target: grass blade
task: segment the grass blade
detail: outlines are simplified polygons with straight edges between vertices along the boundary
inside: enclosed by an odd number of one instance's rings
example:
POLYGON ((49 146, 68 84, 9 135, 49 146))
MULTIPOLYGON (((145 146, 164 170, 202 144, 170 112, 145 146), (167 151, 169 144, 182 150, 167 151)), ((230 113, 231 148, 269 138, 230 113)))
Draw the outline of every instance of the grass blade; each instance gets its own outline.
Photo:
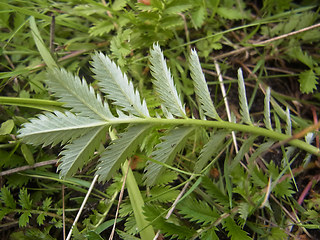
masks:
POLYGON ((30 20, 30 26, 32 35, 40 54, 46 64, 49 68, 57 68, 58 66, 57 64, 51 55, 49 51, 45 45, 43 40, 41 37, 40 33, 36 24, 35 19, 33 16, 31 16, 29 22, 30 20))

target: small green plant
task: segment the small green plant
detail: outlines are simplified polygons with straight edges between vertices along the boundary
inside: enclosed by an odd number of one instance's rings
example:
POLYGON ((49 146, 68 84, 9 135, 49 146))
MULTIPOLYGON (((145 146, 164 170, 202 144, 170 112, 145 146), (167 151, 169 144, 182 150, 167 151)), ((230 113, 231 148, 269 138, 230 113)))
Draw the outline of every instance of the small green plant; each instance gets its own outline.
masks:
POLYGON ((51 218, 51 221, 54 222, 56 227, 62 227, 62 216, 57 214, 50 211, 52 207, 52 202, 51 198, 47 198, 42 202, 42 206, 36 207, 31 198, 30 195, 25 188, 20 189, 18 197, 18 201, 15 201, 14 197, 10 191, 10 189, 5 186, 1 188, 0 198, 3 203, 1 207, 0 214, 1 218, 6 215, 11 216, 11 215, 20 214, 19 219, 19 227, 23 227, 27 226, 32 215, 37 216, 37 223, 39 226, 43 225, 46 218, 51 218))
MULTIPOLYGON (((320 151, 308 142, 292 138, 291 128, 294 124, 290 112, 277 108, 273 114, 276 121, 275 130, 271 121, 270 100, 270 89, 267 90, 265 102, 264 120, 266 128, 257 126, 250 117, 246 96, 244 81, 240 68, 238 72, 240 112, 244 123, 227 122, 220 118, 212 101, 196 52, 192 49, 189 59, 190 70, 195 90, 200 119, 196 119, 186 111, 186 106, 180 98, 171 75, 159 46, 155 44, 151 50, 150 59, 155 94, 161 101, 161 110, 151 115, 146 102, 140 98, 139 92, 135 90, 133 84, 114 62, 100 52, 93 55, 92 70, 104 97, 97 93, 82 79, 65 70, 52 67, 49 69, 46 82, 50 90, 68 110, 62 112, 44 113, 26 123, 19 133, 19 137, 29 144, 46 146, 51 145, 64 144, 58 169, 62 178, 74 175, 95 155, 95 151, 99 150, 99 161, 96 167, 95 175, 102 181, 110 180, 116 173, 124 162, 138 151, 143 152, 147 149, 154 149, 147 158, 142 184, 152 189, 157 186, 166 169, 181 172, 173 164, 174 160, 186 147, 191 138, 195 142, 205 141, 196 158, 192 161, 190 173, 182 171, 183 175, 198 179, 193 188, 202 182, 208 192, 212 191, 218 203, 216 211, 203 202, 198 202, 190 193, 186 195, 187 199, 178 205, 182 215, 200 224, 200 233, 194 228, 187 230, 177 219, 170 223, 161 217, 165 211, 161 205, 145 205, 145 213, 149 224, 169 235, 187 238, 198 235, 215 236, 216 227, 222 222, 224 229, 233 239, 237 239, 236 234, 241 232, 242 239, 250 239, 241 228, 246 225, 247 218, 260 207, 267 205, 270 192, 283 197, 292 195, 290 182, 283 181, 279 184, 280 178, 291 169, 288 160, 284 163, 282 172, 278 171, 272 164, 267 166, 270 176, 269 178, 261 174, 255 163, 257 157, 266 151, 277 141, 287 141, 294 148, 299 148, 311 154, 320 155, 320 151), (237 155, 232 161, 225 159, 224 167, 226 192, 221 190, 213 183, 202 177, 217 160, 220 152, 231 142, 226 140, 232 131, 249 134, 249 138, 243 144, 237 155), (248 172, 244 171, 240 164, 245 154, 258 136, 265 139, 248 160, 248 172), (117 128, 119 139, 112 137, 113 141, 102 151, 101 146, 108 132, 112 133, 117 128), (233 201, 233 192, 241 195, 245 201, 237 202, 233 201), (279 117, 286 121, 286 134, 282 133, 279 117), (193 204, 198 207, 198 216, 193 216, 190 208, 193 204), (252 189, 244 184, 246 179, 251 178, 252 189), (235 222, 236 212, 240 212, 239 225, 235 222), (211 233, 203 233, 206 225, 212 229, 211 233), (209 133, 209 137, 193 138, 195 136, 209 133), (150 136, 158 140, 149 142, 150 136), (227 215, 221 215, 223 208, 227 215), (207 212, 208 216, 201 216, 207 212), (173 229, 181 231, 175 233, 173 229), (215 226, 208 223, 214 222, 215 226), (154 215, 158 210, 159 214, 154 215)), ((132 196, 129 191, 130 201, 133 201, 132 196)))

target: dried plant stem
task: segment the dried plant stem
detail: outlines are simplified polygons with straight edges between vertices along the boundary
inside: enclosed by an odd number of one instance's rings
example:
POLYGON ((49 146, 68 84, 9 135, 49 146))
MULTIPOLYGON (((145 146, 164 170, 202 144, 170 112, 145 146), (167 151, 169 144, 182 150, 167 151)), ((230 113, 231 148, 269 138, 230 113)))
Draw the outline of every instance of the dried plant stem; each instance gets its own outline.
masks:
MULTIPOLYGON (((227 114, 229 123, 230 122, 232 122, 230 110, 225 88, 223 83, 223 79, 219 65, 217 61, 215 59, 214 63, 220 84, 220 86, 224 101, 227 114)), ((233 130, 232 132, 232 136, 235 149, 236 153, 238 153, 238 148, 236 140, 235 132, 233 130)))
POLYGON ((313 25, 296 31, 279 36, 263 41, 252 44, 252 46, 248 46, 238 49, 222 54, 216 56, 211 58, 212 60, 216 60, 224 58, 229 56, 236 55, 240 53, 248 50, 252 48, 262 46, 271 42, 273 42, 282 39, 307 31, 311 30, 315 28, 320 27, 320 23, 313 25))
POLYGON ((74 227, 77 223, 83 210, 86 203, 95 184, 99 176, 100 175, 95 175, 95 176, 92 182, 84 199, 80 208, 74 221, 70 230, 66 239, 66 240, 70 240, 70 239, 72 235, 72 231, 74 227))
POLYGON ((40 167, 47 165, 56 164, 58 160, 56 159, 52 160, 50 160, 37 163, 33 164, 34 165, 29 165, 15 168, 1 172, 0 173, 0 177, 3 176, 8 175, 19 172, 24 171, 26 170, 35 168, 40 167))
POLYGON ((113 227, 111 233, 109 237, 109 240, 112 240, 114 235, 117 219, 120 207, 120 205, 122 201, 124 191, 128 174, 130 166, 131 160, 132 159, 129 159, 128 164, 128 166, 126 172, 122 173, 124 174, 123 179, 121 190, 119 196, 119 200, 118 202, 116 211, 115 216, 113 227))

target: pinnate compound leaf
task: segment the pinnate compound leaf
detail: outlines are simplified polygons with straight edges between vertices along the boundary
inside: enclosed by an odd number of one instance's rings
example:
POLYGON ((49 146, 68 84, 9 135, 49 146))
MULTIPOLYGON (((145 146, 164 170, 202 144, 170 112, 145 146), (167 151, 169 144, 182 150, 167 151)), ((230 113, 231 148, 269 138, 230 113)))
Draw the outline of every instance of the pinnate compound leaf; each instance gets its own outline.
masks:
POLYGON ((122 110, 137 116, 144 117, 149 117, 148 109, 144 100, 142 104, 141 103, 139 92, 134 90, 133 83, 129 81, 126 75, 122 73, 119 67, 106 56, 101 53, 96 53, 93 57, 92 65, 93 67, 92 71, 95 73, 95 77, 98 81, 98 85, 101 87, 101 91, 107 94, 107 98, 113 101, 113 105, 114 104, 122 108, 122 110))
POLYGON ((21 205, 22 209, 25 209, 30 210, 32 207, 32 200, 30 198, 30 194, 28 194, 27 189, 23 188, 21 190, 20 188, 19 199, 19 204, 21 205))
POLYGON ((1 187, 0 198, 0 200, 4 203, 7 208, 14 209, 16 208, 16 203, 13 197, 13 196, 10 191, 6 186, 2 186, 4 187, 1 187))
POLYGON ((177 205, 177 209, 178 209, 180 214, 194 222, 199 223, 205 223, 203 224, 211 223, 217 220, 220 216, 220 214, 212 208, 204 201, 199 201, 190 197, 189 197, 177 205))
POLYGON ((0 220, 2 220, 5 216, 11 212, 13 211, 11 209, 3 208, 0 210, 0 220))
POLYGON ((280 198, 289 197, 290 197, 296 192, 292 190, 292 188, 291 179, 288 179, 288 178, 282 181, 277 183, 274 188, 273 190, 276 196, 280 198))
POLYGON ((105 137, 106 132, 107 130, 105 126, 101 126, 92 129, 85 135, 77 139, 70 144, 66 145, 64 150, 59 154, 64 156, 58 161, 62 163, 58 165, 58 170, 60 170, 60 177, 69 177, 72 175, 86 163, 93 154, 96 149, 105 137))
MULTIPOLYGON (((314 65, 314 61, 310 55, 306 52, 303 52, 302 48, 297 46, 289 49, 288 54, 290 56, 294 59, 297 59, 306 65, 311 69, 312 69, 314 65)), ((293 23, 294 27, 296 27, 296 23, 293 23)), ((297 19, 298 22, 302 20, 297 19)), ((287 33, 291 31, 292 30, 285 32, 287 33)))
POLYGON ((158 223, 157 222, 156 227, 160 229, 164 236, 165 236, 168 240, 170 236, 170 239, 182 239, 180 240, 187 239, 191 239, 192 237, 196 232, 193 228, 185 226, 186 225, 180 225, 167 221, 163 219, 163 220, 160 224, 158 223))
POLYGON ((142 141, 144 137, 148 134, 151 126, 147 124, 143 124, 139 125, 135 125, 129 126, 128 131, 123 133, 119 135, 119 139, 114 140, 112 144, 108 146, 106 150, 102 153, 97 168, 96 175, 100 175, 99 178, 100 181, 104 181, 110 179, 115 172, 119 169, 121 164, 129 157, 135 152, 138 146, 142 141))
POLYGON ((200 28, 207 16, 206 8, 203 6, 199 6, 197 10, 194 11, 191 15, 192 21, 194 25, 196 28, 200 28))
POLYGON ((244 81, 242 71, 240 67, 238 70, 238 86, 239 96, 240 108, 241 108, 240 112, 243 118, 244 122, 250 125, 252 125, 251 119, 250 118, 248 105, 246 95, 244 81))
POLYGON ((312 93, 316 88, 317 83, 318 83, 317 79, 318 79, 315 74, 313 70, 308 70, 299 74, 299 77, 300 89, 302 93, 312 93))
POLYGON ((132 234, 130 234, 126 231, 122 231, 118 229, 116 229, 117 234, 118 234, 121 239, 132 240, 139 240, 141 239, 136 237, 132 234))
POLYGON ((214 202, 215 201, 219 203, 224 206, 228 206, 229 204, 229 199, 227 195, 219 189, 219 188, 212 180, 207 177, 203 177, 202 182, 203 187, 206 189, 208 194, 214 198, 214 202))
POLYGON ((215 230, 217 229, 214 227, 212 227, 212 228, 203 232, 201 236, 201 240, 219 240, 219 237, 217 235, 215 230))
POLYGON ((224 220, 224 226, 225 228, 228 232, 228 237, 232 238, 230 239, 233 240, 251 240, 251 239, 245 231, 241 229, 241 227, 236 224, 234 220, 230 217, 229 217, 224 220))
POLYGON ((90 130, 95 127, 103 126, 108 124, 108 122, 103 121, 75 115, 69 112, 62 113, 57 111, 53 113, 45 113, 38 116, 38 118, 31 119, 29 123, 23 124, 24 128, 20 129, 18 137, 23 138, 24 141, 30 144, 37 145, 43 144, 44 147, 51 144, 54 145, 60 143, 64 144, 70 140, 74 139, 85 134, 90 130))
POLYGON ((186 113, 184 108, 179 97, 172 77, 169 69, 168 68, 162 52, 158 44, 154 44, 151 50, 151 54, 150 58, 151 66, 150 65, 152 75, 155 79, 153 82, 155 86, 155 90, 159 96, 162 101, 164 106, 168 109, 170 113, 178 117, 186 117, 186 113))
POLYGON ((218 14, 222 17, 226 19, 235 20, 242 19, 246 18, 247 19, 249 18, 249 14, 245 13, 246 12, 241 11, 238 9, 233 8, 219 7, 217 10, 217 14, 218 14))
POLYGON ((206 115, 214 119, 220 120, 215 108, 211 99, 209 90, 200 64, 198 56, 195 50, 191 50, 190 58, 189 59, 191 74, 194 84, 195 92, 199 100, 201 105, 200 106, 204 113, 206 115))
POLYGON ((179 194, 179 191, 177 190, 172 190, 172 187, 170 186, 153 186, 150 190, 150 196, 152 196, 152 199, 156 200, 158 202, 162 202, 166 203, 171 202, 175 200, 179 194))
POLYGON ((202 170, 205 165, 210 159, 211 157, 219 151, 228 133, 229 132, 221 131, 213 134, 212 135, 209 140, 202 149, 198 160, 196 163, 194 172, 198 173, 202 170))
POLYGON ((252 209, 253 208, 249 203, 245 202, 241 202, 239 205, 239 212, 240 216, 243 220, 243 222, 244 224, 246 220, 250 213, 250 212, 252 209))
POLYGON ((63 69, 53 69, 49 71, 48 76, 47 84, 49 85, 49 89, 54 92, 56 97, 58 97, 60 102, 64 102, 66 107, 72 108, 72 111, 80 115, 96 119, 105 120, 113 119, 114 117, 111 113, 107 104, 108 103, 103 104, 100 96, 95 94, 94 89, 86 83, 85 78, 81 81, 79 77, 72 74, 63 69))
MULTIPOLYGON (((157 161, 168 164, 170 165, 174 159, 177 153, 182 150, 185 145, 185 143, 190 134, 194 131, 194 127, 178 127, 180 128, 175 128, 169 131, 166 135, 161 138, 163 141, 156 146, 156 149, 151 155, 152 158, 157 161)), ((145 180, 147 185, 154 185, 157 179, 161 174, 163 170, 163 166, 157 163, 151 162, 149 160, 149 164, 146 168, 145 180)))
POLYGON ((176 0, 171 2, 166 6, 166 9, 164 11, 165 14, 176 14, 181 13, 188 10, 188 9, 192 8, 192 4, 188 3, 188 1, 180 0, 176 0))
POLYGON ((49 211, 49 209, 52 203, 52 201, 51 197, 47 197, 43 202, 42 205, 42 209, 45 211, 49 211))
POLYGON ((29 211, 27 211, 23 213, 22 214, 19 218, 19 222, 18 222, 20 227, 24 227, 29 223, 29 219, 31 216, 31 212, 29 211))
POLYGON ((144 216, 145 215, 147 220, 152 223, 155 228, 160 229, 164 236, 168 237, 171 236, 170 240, 174 238, 179 239, 190 239, 195 232, 195 230, 191 227, 187 227, 183 225, 174 224, 179 222, 178 221, 172 214, 169 219, 168 221, 164 218, 166 211, 165 209, 155 204, 146 204, 143 208, 144 212, 144 216))
POLYGON ((37 218, 37 222, 39 226, 43 225, 44 221, 46 217, 45 213, 40 213, 37 218))

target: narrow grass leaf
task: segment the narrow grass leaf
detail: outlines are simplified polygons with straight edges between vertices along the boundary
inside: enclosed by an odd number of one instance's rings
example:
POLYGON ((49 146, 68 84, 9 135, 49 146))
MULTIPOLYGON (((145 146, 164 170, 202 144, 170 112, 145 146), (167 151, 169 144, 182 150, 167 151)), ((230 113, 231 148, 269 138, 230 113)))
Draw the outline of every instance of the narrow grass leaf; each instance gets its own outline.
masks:
POLYGON ((155 79, 153 82, 155 86, 155 90, 160 98, 163 102, 163 105, 167 108, 170 113, 178 117, 186 118, 186 113, 184 108, 179 97, 172 77, 169 69, 168 68, 162 52, 158 44, 154 44, 151 50, 151 54, 150 58, 151 66, 150 65, 152 75, 155 79))
POLYGON ((238 89, 239 93, 240 111, 242 118, 243 116, 243 121, 247 124, 252 125, 251 119, 250 118, 248 104, 246 96, 244 81, 242 71, 240 67, 238 70, 238 89))
POLYGON ((113 101, 113 104, 118 106, 122 108, 122 110, 137 116, 144 117, 149 117, 148 109, 145 101, 141 104, 140 96, 138 91, 134 89, 132 81, 128 81, 127 76, 121 72, 120 68, 106 56, 101 53, 96 53, 93 57, 92 66, 93 66, 92 70, 95 74, 95 78, 98 80, 98 84, 101 88, 101 91, 107 94, 107 98, 113 101))
POLYGON ((205 115, 214 119, 219 120, 220 120, 220 118, 217 113, 211 98, 207 83, 206 82, 199 60, 198 56, 195 50, 191 50, 190 58, 189 59, 191 74, 194 84, 195 92, 199 100, 201 109, 202 109, 205 115))
POLYGON ((76 173, 77 170, 83 167, 84 164, 88 162, 89 159, 93 154, 96 149, 106 136, 106 132, 107 130, 105 126, 99 126, 101 127, 96 127, 91 130, 85 135, 77 139, 70 144, 66 145, 60 155, 64 156, 59 160, 60 163, 58 169, 60 172, 60 177, 62 178, 69 177, 76 173))
POLYGON ((138 146, 142 141, 144 137, 148 134, 150 129, 150 125, 144 124, 139 125, 134 125, 129 127, 127 132, 120 134, 119 139, 115 139, 112 144, 108 146, 106 150, 101 155, 97 168, 96 175, 100 175, 99 177, 99 181, 104 181, 110 179, 115 172, 119 169, 121 164, 129 157, 135 152, 138 146))
MULTIPOLYGON (((187 139, 194 130, 194 127, 178 127, 180 128, 175 128, 169 131, 165 136, 160 139, 164 140, 156 146, 156 150, 151 154, 151 158, 155 159, 157 161, 165 163, 170 165, 174 159, 177 153, 182 150, 185 145, 187 139)), ((155 185, 157 178, 161 175, 164 168, 163 166, 150 161, 146 168, 145 179, 147 185, 155 185)))
POLYGON ((265 127, 268 129, 272 130, 270 109, 270 93, 271 91, 269 87, 266 90, 266 92, 264 102, 264 119, 265 127))
POLYGON ((49 89, 55 93, 55 96, 59 98, 59 101, 66 103, 64 106, 72 108, 72 111, 78 113, 79 115, 97 119, 102 119, 107 121, 115 117, 112 115, 106 102, 103 105, 101 97, 95 94, 94 89, 86 83, 85 79, 80 80, 80 78, 70 73, 63 69, 53 69, 49 71, 47 83, 49 85, 49 89))
POLYGON ((66 110, 60 106, 64 104, 63 103, 55 101, 42 99, 26 98, 14 97, 0 97, 0 104, 3 105, 11 105, 25 107, 43 110, 46 111, 61 111, 66 110))
POLYGON ((61 142, 63 144, 69 141, 85 134, 93 128, 107 125, 106 121, 101 121, 75 115, 69 112, 62 113, 57 111, 53 113, 46 113, 38 116, 38 118, 31 119, 30 122, 23 124, 23 128, 19 130, 19 134, 18 137, 23 139, 26 143, 37 145, 43 144, 44 147, 51 144, 55 145, 61 142))
POLYGON ((35 19, 33 16, 31 16, 29 22, 30 20, 30 26, 32 35, 38 49, 44 61, 49 68, 57 68, 58 66, 44 43, 43 39, 41 37, 40 33, 36 24, 35 19))
POLYGON ((145 204, 144 203, 142 195, 139 189, 138 185, 131 169, 128 165, 128 161, 125 161, 121 168, 122 168, 123 176, 128 170, 126 184, 131 204, 138 229, 141 239, 154 239, 155 236, 154 231, 152 226, 146 218, 144 214, 143 208, 145 204))

